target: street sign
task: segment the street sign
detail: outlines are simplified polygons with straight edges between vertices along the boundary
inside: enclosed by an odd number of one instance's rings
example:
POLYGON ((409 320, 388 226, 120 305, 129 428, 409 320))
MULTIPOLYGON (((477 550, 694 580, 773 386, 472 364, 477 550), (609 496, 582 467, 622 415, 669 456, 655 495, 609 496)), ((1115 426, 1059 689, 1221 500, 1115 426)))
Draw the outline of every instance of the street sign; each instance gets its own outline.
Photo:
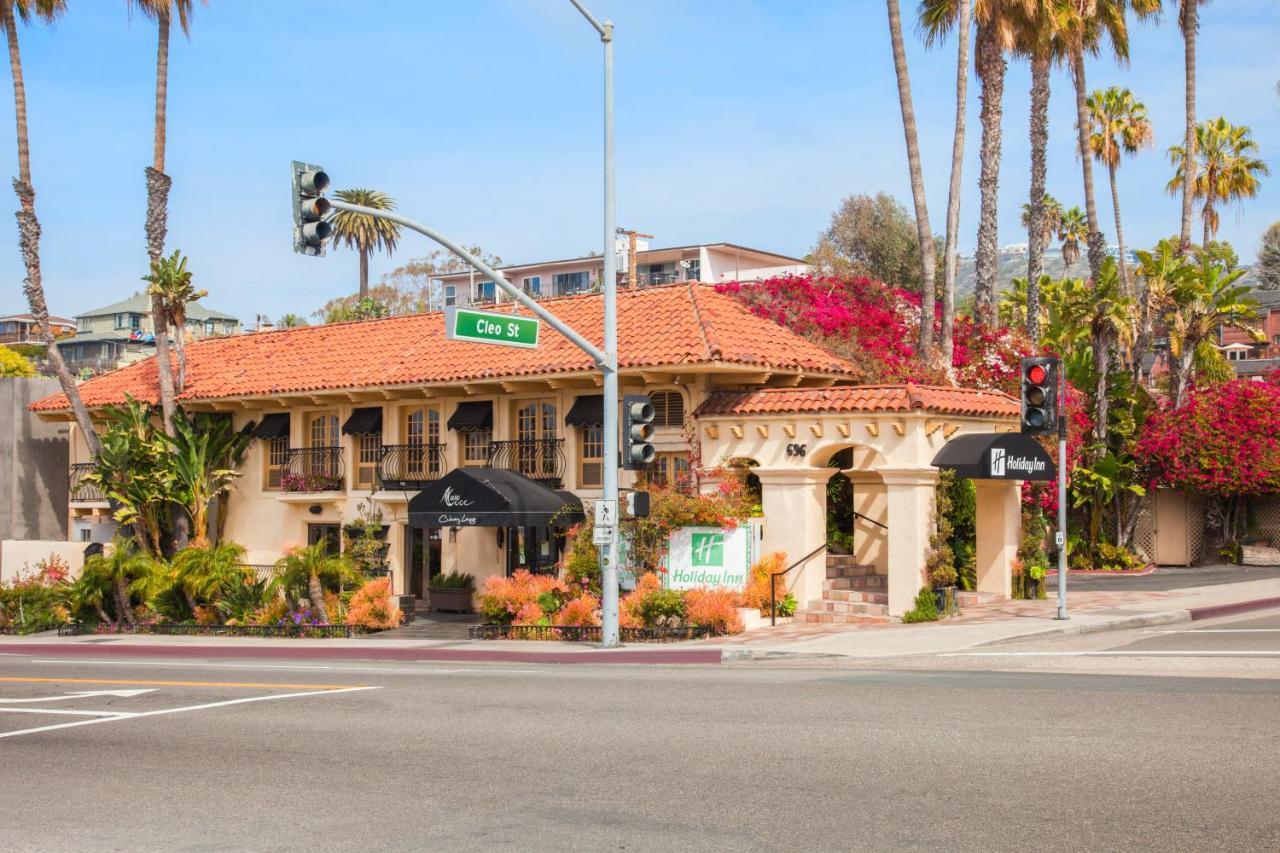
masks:
POLYGON ((617 528, 613 526, 600 526, 598 525, 593 528, 593 544, 600 546, 609 545, 613 543, 616 538, 617 528))
POLYGON ((458 307, 447 307, 445 313, 446 335, 449 339, 528 348, 535 348, 539 342, 540 319, 509 314, 458 307))
POLYGON ((596 527, 612 527, 616 525, 617 521, 617 501, 602 499, 596 501, 594 505, 595 509, 595 518, 594 522, 596 527))

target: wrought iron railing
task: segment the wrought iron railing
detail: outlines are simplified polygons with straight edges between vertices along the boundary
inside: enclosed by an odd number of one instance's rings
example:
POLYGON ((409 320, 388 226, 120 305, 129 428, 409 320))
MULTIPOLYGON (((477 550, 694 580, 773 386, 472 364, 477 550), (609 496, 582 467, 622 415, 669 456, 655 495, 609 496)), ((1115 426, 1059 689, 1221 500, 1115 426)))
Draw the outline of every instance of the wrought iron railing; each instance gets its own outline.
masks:
POLYGON ((288 450, 281 485, 282 490, 288 492, 345 491, 345 471, 342 447, 314 447, 309 448, 292 448, 288 450))
POLYGON ((93 463, 75 463, 70 466, 69 477, 69 494, 71 502, 99 502, 107 500, 98 484, 84 481, 85 476, 94 470, 95 466, 93 463))
POLYGON ((555 488, 559 488, 567 465, 563 450, 564 438, 547 438, 543 439, 522 439, 490 442, 487 467, 516 471, 530 478, 555 488))
MULTIPOLYGON (((469 639, 509 639, 578 642, 601 642, 603 629, 599 626, 510 625, 490 623, 469 626, 469 639)), ((676 628, 619 628, 620 640, 625 643, 644 642, 668 642, 700 639, 715 636, 715 630, 708 626, 688 626, 676 628)))
POLYGON ((420 443, 412 444, 383 446, 376 478, 376 489, 394 489, 417 488, 423 483, 438 479, 446 470, 446 443, 420 443))
POLYGON ((207 625, 192 623, 127 624, 108 626, 74 623, 58 626, 58 636, 73 636, 99 634, 143 634, 189 636, 242 636, 246 637, 350 639, 357 633, 364 633, 363 629, 349 624, 313 624, 285 621, 275 625, 207 625))

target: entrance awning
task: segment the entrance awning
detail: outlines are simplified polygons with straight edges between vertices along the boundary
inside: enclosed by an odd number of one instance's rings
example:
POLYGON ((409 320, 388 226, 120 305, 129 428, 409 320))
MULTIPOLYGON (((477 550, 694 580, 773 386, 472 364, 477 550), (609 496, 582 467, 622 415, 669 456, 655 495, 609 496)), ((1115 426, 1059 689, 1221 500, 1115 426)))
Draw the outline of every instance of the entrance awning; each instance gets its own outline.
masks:
POLYGON ((356 408, 343 425, 342 433, 346 435, 381 435, 383 416, 381 407, 356 408))
POLYGON ((937 453, 932 461, 933 466, 954 471, 959 476, 971 479, 984 479, 1050 481, 1056 479, 1056 467, 1053 460, 1037 441, 1020 433, 985 433, 961 436, 951 440, 937 453))
POLYGON ((493 421, 493 404, 489 401, 461 402, 447 423, 448 429, 459 432, 491 431, 493 421))
POLYGON ((290 416, 286 413, 266 414, 253 433, 254 437, 263 440, 272 440, 280 438, 288 438, 290 430, 290 416))
POLYGON ((594 427, 603 425, 603 395, 584 395, 576 398, 565 418, 565 425, 571 427, 594 427))
POLYGON ((553 490, 514 471, 485 468, 460 468, 452 471, 426 487, 408 502, 409 525, 416 527, 567 527, 584 519, 580 499, 568 492, 553 490))

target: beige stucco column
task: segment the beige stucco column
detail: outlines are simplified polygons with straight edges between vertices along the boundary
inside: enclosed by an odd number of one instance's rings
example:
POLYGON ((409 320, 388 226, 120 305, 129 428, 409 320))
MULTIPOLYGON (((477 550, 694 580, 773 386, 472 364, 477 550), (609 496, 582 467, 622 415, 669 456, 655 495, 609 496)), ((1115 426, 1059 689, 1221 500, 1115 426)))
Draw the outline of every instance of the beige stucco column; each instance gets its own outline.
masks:
POLYGON ((1020 481, 994 480, 974 480, 976 495, 976 582, 978 591, 995 594, 1003 598, 1010 598, 1012 591, 1012 566, 1017 554, 1021 530, 1020 481))
POLYGON ((887 574, 888 606, 890 615, 899 615, 912 608, 916 595, 926 582, 924 570, 929 544, 929 537, 934 528, 932 517, 938 473, 935 469, 883 470, 879 471, 885 483, 887 514, 887 574))
MULTIPOLYGON (((757 468, 753 471, 761 482, 764 519, 762 552, 766 554, 778 551, 785 552, 788 566, 824 545, 826 541, 826 483, 837 471, 833 468, 801 468, 777 469, 757 468)), ((805 607, 810 600, 820 599, 826 574, 825 559, 821 552, 793 570, 786 578, 787 588, 795 597, 800 607, 805 607)))

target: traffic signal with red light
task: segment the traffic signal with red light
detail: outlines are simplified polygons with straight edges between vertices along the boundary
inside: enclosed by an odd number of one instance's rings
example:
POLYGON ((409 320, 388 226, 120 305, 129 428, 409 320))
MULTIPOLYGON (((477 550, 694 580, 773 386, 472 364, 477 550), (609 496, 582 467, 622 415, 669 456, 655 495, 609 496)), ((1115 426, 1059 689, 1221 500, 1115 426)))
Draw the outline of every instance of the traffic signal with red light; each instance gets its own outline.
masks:
POLYGON ((1051 435, 1056 431, 1058 423, 1058 360, 1052 357, 1031 357, 1021 359, 1021 413, 1020 424, 1022 435, 1051 435))

